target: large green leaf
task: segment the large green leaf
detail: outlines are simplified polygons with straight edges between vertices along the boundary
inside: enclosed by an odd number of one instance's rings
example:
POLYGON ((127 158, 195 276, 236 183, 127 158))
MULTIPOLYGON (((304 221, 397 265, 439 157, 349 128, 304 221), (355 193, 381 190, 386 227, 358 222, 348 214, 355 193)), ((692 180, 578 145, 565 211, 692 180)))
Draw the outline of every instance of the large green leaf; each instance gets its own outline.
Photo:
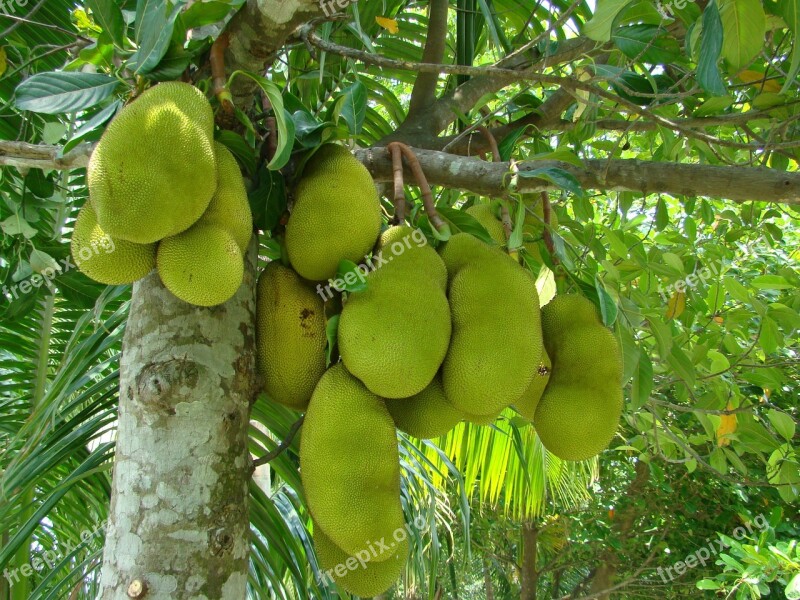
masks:
POLYGON ((736 72, 747 66, 750 62, 763 48, 766 22, 766 17, 761 0, 717 0, 723 31, 722 57, 728 62, 732 71, 736 72))
POLYGON ((79 111, 96 105, 114 92, 121 82, 115 78, 101 74, 64 72, 53 72, 37 74, 25 80, 17 87, 15 103, 18 109, 49 114, 55 114, 79 111))
POLYGON ((723 40, 723 32, 721 19, 715 0, 708 3, 703 13, 700 51, 698 59, 697 74, 698 82, 704 90, 714 95, 721 96, 727 95, 727 91, 719 72, 718 61, 721 53, 723 40))

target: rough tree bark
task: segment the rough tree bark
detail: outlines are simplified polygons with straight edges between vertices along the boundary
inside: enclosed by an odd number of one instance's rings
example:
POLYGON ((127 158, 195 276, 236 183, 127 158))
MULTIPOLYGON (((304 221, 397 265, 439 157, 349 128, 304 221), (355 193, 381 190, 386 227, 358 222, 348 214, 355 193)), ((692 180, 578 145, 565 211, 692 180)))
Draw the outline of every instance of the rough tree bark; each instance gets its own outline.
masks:
POLYGON ((135 285, 121 361, 119 418, 111 506, 107 532, 99 598, 103 600, 139 598, 150 600, 212 599, 241 600, 245 597, 249 548, 248 483, 252 466, 247 447, 250 405, 255 392, 254 288, 255 272, 255 249, 252 245, 243 284, 233 299, 218 307, 199 308, 180 301, 164 288, 155 271, 135 285))
POLYGON ((537 563, 538 537, 539 530, 535 523, 527 522, 522 524, 522 545, 521 586, 520 600, 536 600, 538 579, 537 563))

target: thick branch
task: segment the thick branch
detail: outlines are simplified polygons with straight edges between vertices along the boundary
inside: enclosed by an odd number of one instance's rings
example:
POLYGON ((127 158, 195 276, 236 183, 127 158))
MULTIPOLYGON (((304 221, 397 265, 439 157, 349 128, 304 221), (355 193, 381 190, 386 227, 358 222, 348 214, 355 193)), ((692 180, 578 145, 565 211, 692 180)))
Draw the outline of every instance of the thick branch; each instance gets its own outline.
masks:
MULTIPOLYGON (((287 39, 298 26, 318 15, 329 4, 316 0, 247 0, 247 2, 231 20, 225 30, 229 37, 229 45, 226 55, 226 64, 230 70, 245 70, 258 74, 263 74, 287 39)), ((236 78, 232 91, 235 103, 239 106, 244 106, 250 101, 257 85, 248 78, 236 78)))
MULTIPOLYGON (((441 63, 444 57, 447 35, 447 21, 449 0, 431 0, 427 38, 423 54, 422 61, 426 63, 441 63)), ((417 79, 414 85, 409 106, 408 117, 411 118, 420 111, 423 110, 435 101, 436 88, 438 79, 438 73, 423 73, 417 79)))
MULTIPOLYGON (((724 198, 739 202, 754 201, 776 202, 800 206, 800 173, 779 171, 762 167, 720 166, 632 160, 586 160, 583 168, 556 161, 541 161, 513 163, 515 173, 511 173, 512 164, 505 162, 488 162, 472 157, 464 157, 431 150, 413 149, 431 185, 460 189, 491 197, 501 196, 505 192, 534 193, 559 189, 549 182, 519 175, 537 168, 558 167, 574 175, 585 190, 624 191, 724 198)), ((89 143, 78 146, 61 158, 57 158, 60 147, 0 141, 0 164, 21 167, 65 170, 86 167, 92 147, 89 143)), ((356 150, 355 155, 369 170, 378 183, 394 181, 391 157, 383 146, 356 150)), ((414 175, 406 165, 405 173, 408 182, 414 175)))
MULTIPOLYGON (((515 163, 512 167, 518 172, 512 176, 510 163, 495 163, 469 157, 457 157, 447 153, 415 149, 415 153, 423 167, 430 183, 448 188, 465 190, 485 196, 498 196, 507 191, 526 193, 539 192, 560 189, 547 181, 521 176, 524 172, 544 167, 557 167, 569 172, 578 179, 584 189, 606 191, 629 191, 724 198, 739 202, 754 201, 777 202, 800 206, 800 173, 784 172, 760 167, 719 166, 626 160, 586 160, 583 168, 556 161, 542 161, 515 163)), ((384 148, 370 148, 356 151, 356 155, 378 182, 393 181, 392 164, 384 148)))

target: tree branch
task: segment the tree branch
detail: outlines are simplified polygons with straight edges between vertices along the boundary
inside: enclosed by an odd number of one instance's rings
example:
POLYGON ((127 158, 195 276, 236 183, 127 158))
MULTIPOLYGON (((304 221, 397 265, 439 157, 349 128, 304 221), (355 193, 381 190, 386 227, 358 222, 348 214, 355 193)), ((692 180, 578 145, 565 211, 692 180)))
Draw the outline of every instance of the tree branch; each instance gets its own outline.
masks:
MULTIPOLYGON (((571 173, 586 190, 613 191, 632 191, 647 194, 657 193, 730 199, 737 202, 758 201, 779 203, 800 206, 800 173, 779 171, 761 167, 721 166, 644 161, 629 159, 603 160, 585 160, 582 167, 557 161, 503 162, 488 162, 472 157, 457 156, 442 152, 412 148, 422 167, 430 184, 491 197, 502 196, 505 192, 534 193, 561 189, 546 180, 524 177, 525 172, 544 167, 556 167, 571 173)), ((92 144, 82 144, 59 158, 59 146, 0 141, 0 165, 33 168, 65 170, 86 167, 92 149, 92 144)), ((377 183, 394 182, 391 155, 381 146, 356 150, 355 155, 369 170, 377 183)), ((404 171, 408 181, 414 176, 407 164, 404 171)))
POLYGON ((253 461, 252 466, 253 471, 260 466, 267 464, 279 456, 291 446, 291 444, 304 421, 305 414, 295 421, 289 430, 285 439, 281 441, 277 447, 260 458, 253 461))
MULTIPOLYGON (((444 57, 447 35, 449 0, 431 0, 428 27, 427 39, 422 58, 423 63, 441 63, 444 57)), ((416 115, 434 102, 436 98, 436 88, 438 80, 438 73, 424 73, 417 78, 412 91, 407 119, 413 119, 416 115)))
MULTIPOLYGON (((225 33, 229 34, 229 44, 226 54, 226 65, 232 70, 244 70, 259 74, 263 74, 287 39, 298 26, 321 13, 323 4, 318 0, 247 0, 246 4, 237 12, 225 28, 225 33)), ((236 106, 245 106, 250 102, 257 86, 250 78, 238 78, 231 87, 236 106)))

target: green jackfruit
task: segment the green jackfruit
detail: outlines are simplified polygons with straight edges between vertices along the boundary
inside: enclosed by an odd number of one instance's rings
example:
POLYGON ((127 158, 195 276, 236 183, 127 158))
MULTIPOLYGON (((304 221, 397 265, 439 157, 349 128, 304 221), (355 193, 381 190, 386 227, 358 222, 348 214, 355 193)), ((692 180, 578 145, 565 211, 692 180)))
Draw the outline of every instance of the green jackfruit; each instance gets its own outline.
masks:
POLYGON ((493 208, 490 204, 476 204, 464 211, 476 219, 487 231, 493 240, 500 246, 505 246, 507 243, 505 232, 502 222, 495 214, 493 208))
POLYGON ((543 444, 551 453, 565 460, 583 460, 595 456, 608 446, 616 431, 623 407, 621 354, 615 337, 602 323, 594 306, 589 300, 577 295, 555 296, 542 310, 542 329, 547 353, 552 361, 552 374, 534 414, 534 426, 543 444))
POLYGON ((248 245, 253 232, 252 216, 245 186, 238 163, 231 152, 221 143, 215 141, 214 145, 217 163, 218 183, 217 188, 206 210, 198 222, 218 226, 226 230, 233 236, 243 255, 246 254, 248 245))
POLYGON ((348 152, 325 148, 312 158, 295 190, 295 202, 286 226, 285 243, 290 263, 302 277, 315 282, 334 278, 341 260, 346 259, 359 263, 371 251, 380 232, 381 219, 379 198, 371 176, 365 167, 348 152))
POLYGON ((447 282, 447 271, 443 261, 432 247, 428 243, 423 231, 404 225, 391 227, 382 233, 379 239, 378 246, 380 258, 376 256, 372 261, 376 268, 380 268, 379 264, 397 261, 413 263, 413 268, 418 272, 427 274, 445 290, 447 282))
POLYGON ((444 388, 441 379, 438 375, 424 390, 410 398, 386 400, 386 406, 393 418, 397 428, 412 436, 422 439, 429 439, 445 435, 461 421, 465 419, 465 415, 450 404, 445 395, 444 388))
MULTIPOLYGON (((451 328, 450 308, 440 281, 430 276, 429 271, 417 269, 417 262, 404 254, 400 259, 385 265, 368 274, 366 290, 349 295, 340 316, 338 338, 340 354, 346 367, 374 393, 384 398, 407 398, 420 392, 430 384, 445 357, 450 340, 451 328)), ((440 260, 432 250, 428 256, 435 260, 440 260)), ((412 251, 423 254, 421 247, 412 251)))
POLYGON ((322 531, 340 548, 350 555, 354 555, 405 526, 400 499, 400 467, 395 425, 383 401, 364 387, 341 363, 327 370, 316 386, 307 410, 301 436, 300 449, 301 477, 309 510, 322 531))
POLYGON ((71 241, 71 253, 79 270, 95 281, 109 285, 115 285, 132 283, 148 274, 156 265, 156 244, 143 245, 113 238, 107 235, 98 224, 95 211, 88 201, 81 209, 76 220, 71 241))
POLYGON ((378 546, 365 547, 355 555, 351 555, 339 548, 319 527, 315 526, 313 534, 314 545, 321 569, 325 574, 325 582, 334 581, 341 588, 350 593, 363 597, 372 597, 384 593, 398 580, 405 566, 409 550, 409 542, 405 536, 399 543, 392 538, 383 541, 389 548, 384 550, 378 546))
POLYGON ((266 392, 271 399, 297 410, 305 410, 314 390, 326 367, 326 330, 323 300, 309 288, 293 270, 274 261, 270 262, 258 278, 257 292, 256 337, 259 369, 264 378, 266 392))
POLYGON ((107 128, 91 156, 87 174, 90 197, 101 226, 111 237, 143 244, 151 243, 185 231, 197 221, 206 209, 217 186, 217 172, 213 144, 214 121, 211 106, 201 91, 186 83, 168 82, 159 84, 147 90, 123 109, 107 128))
POLYGON ((543 350, 541 359, 534 376, 528 387, 521 397, 513 404, 518 413, 530 421, 533 421, 537 406, 549 381, 552 365, 547 352, 543 350))
POLYGON ((181 300, 199 306, 212 306, 224 303, 234 295, 242 283, 244 268, 242 254, 232 235, 218 226, 198 224, 187 231, 161 241, 158 246, 157 257, 157 266, 160 277, 166 288, 181 300))
MULTIPOLYGON (((505 408, 521 397, 531 382, 543 348, 538 300, 535 284, 530 274, 503 253, 484 246, 480 253, 466 243, 464 247, 470 260, 458 269, 450 282, 449 295, 453 326, 451 344, 442 367, 443 383, 448 400, 459 410, 478 417, 492 415, 505 408)), ((452 264, 465 263, 458 256, 451 247, 449 255, 452 264)))

